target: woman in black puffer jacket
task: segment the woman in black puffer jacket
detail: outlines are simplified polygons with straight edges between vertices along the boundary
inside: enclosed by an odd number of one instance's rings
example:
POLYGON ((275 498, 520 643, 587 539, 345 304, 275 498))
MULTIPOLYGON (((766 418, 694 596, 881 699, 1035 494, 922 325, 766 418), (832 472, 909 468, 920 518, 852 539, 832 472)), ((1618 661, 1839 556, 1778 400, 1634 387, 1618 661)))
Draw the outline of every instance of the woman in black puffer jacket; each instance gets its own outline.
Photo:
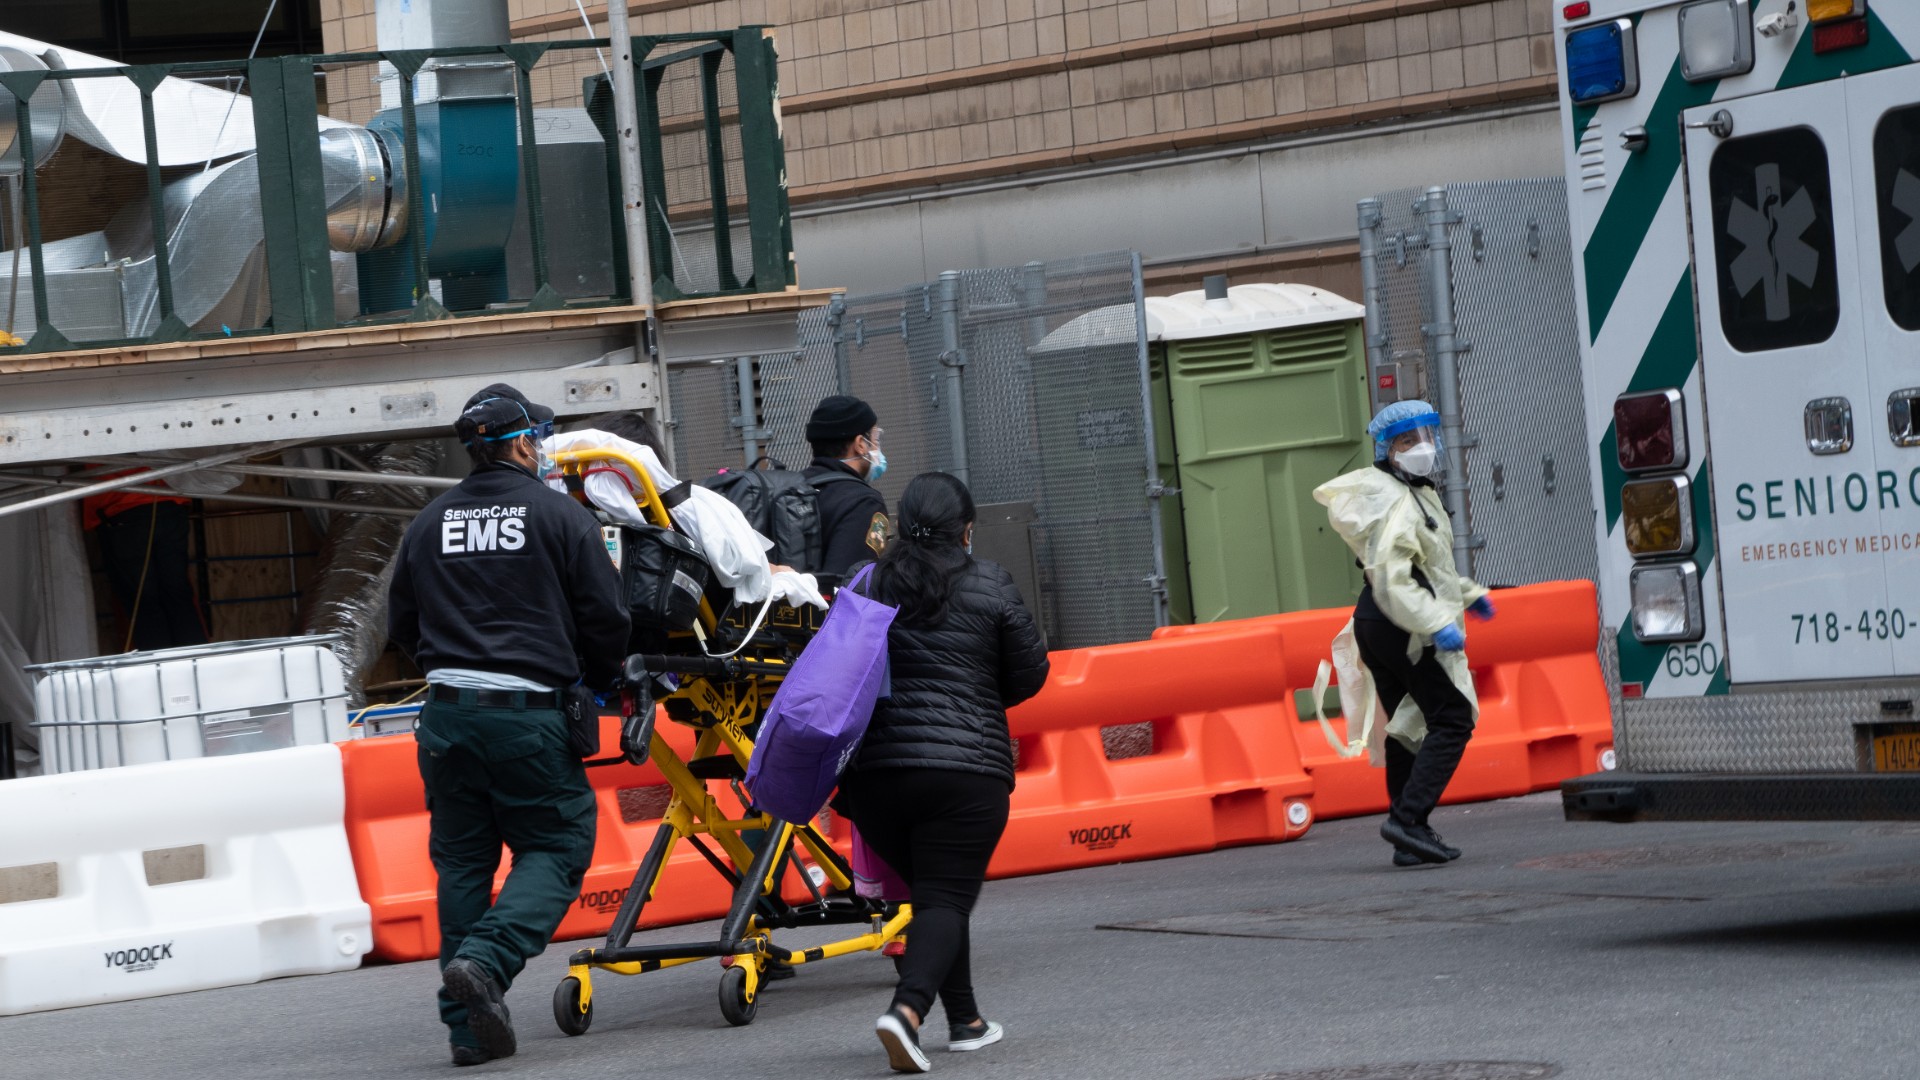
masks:
POLYGON ((930 1066, 919 1044, 919 1030, 937 992, 949 1021, 949 1050, 974 1050, 1000 1040, 1001 1026, 982 1017, 974 998, 970 976, 968 923, 992 854, 1007 822, 1015 775, 1005 709, 1038 693, 1048 674, 1048 658, 1034 622, 1005 568, 970 556, 975 507, 966 485, 948 474, 931 472, 912 479, 900 499, 900 534, 882 556, 862 592, 899 609, 889 634, 890 696, 879 701, 858 754, 840 782, 846 807, 865 840, 909 885, 915 910, 892 1006, 875 1024, 893 1069, 925 1072, 930 1066))

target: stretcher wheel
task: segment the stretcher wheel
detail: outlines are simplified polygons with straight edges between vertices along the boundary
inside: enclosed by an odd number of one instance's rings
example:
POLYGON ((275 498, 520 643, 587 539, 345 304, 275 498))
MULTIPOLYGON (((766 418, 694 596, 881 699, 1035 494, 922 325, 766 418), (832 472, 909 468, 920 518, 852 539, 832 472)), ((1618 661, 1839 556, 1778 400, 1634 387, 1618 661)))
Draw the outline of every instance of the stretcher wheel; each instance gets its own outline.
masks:
POLYGON ((556 1024, 563 1033, 570 1036, 577 1036, 585 1033, 592 1023, 592 1004, 590 1000, 583 1010, 580 1002, 582 990, 581 982, 577 977, 569 975, 561 980, 557 986, 553 998, 553 1007, 556 1024))
POLYGON ((737 965, 724 971, 720 980, 719 993, 720 1009, 726 1020, 733 1026, 744 1026, 753 1022, 757 1013, 758 996, 749 1001, 746 994, 747 972, 743 966, 737 965))

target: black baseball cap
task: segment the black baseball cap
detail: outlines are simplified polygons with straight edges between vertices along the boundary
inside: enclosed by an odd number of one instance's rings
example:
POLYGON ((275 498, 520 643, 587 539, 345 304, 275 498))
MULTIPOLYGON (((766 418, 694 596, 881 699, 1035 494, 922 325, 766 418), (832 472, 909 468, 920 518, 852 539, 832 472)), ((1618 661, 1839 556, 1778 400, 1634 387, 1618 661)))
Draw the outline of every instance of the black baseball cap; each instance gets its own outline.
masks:
POLYGON ((517 389, 505 383, 496 383, 478 392, 469 399, 455 425, 456 434, 464 441, 481 440, 495 442, 529 433, 540 439, 550 432, 555 415, 552 409, 532 403, 517 389))

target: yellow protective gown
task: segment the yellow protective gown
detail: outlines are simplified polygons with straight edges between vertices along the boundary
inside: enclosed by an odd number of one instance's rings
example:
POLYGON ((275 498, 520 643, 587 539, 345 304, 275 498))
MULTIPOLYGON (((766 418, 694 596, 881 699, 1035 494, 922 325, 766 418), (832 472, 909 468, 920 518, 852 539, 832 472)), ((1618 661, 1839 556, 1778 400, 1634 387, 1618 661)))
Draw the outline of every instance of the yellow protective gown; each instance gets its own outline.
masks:
MULTIPOLYGON (((1454 565, 1450 522, 1438 493, 1430 487, 1412 487, 1386 471, 1371 466, 1339 476, 1314 489, 1314 499, 1328 508, 1329 522, 1360 562, 1379 608, 1396 625, 1410 634, 1408 660, 1416 662, 1437 631, 1448 625, 1460 625, 1465 609, 1489 590, 1458 573, 1454 565), (1413 579, 1416 565, 1434 590, 1430 593, 1413 579)), ((1362 664, 1350 619, 1333 641, 1333 670, 1337 671, 1343 715, 1347 718, 1348 740, 1340 741, 1322 716, 1323 732, 1342 756, 1355 757, 1366 750, 1375 766, 1384 764, 1384 737, 1391 736, 1416 753, 1424 739, 1427 722, 1409 694, 1384 724, 1370 672, 1362 664), (1355 718, 1361 718, 1361 730, 1354 731, 1355 718)), ((1438 650, 1435 657, 1477 714, 1477 699, 1464 652, 1438 650)), ((1329 665, 1323 663, 1315 693, 1316 708, 1322 702, 1329 665)))

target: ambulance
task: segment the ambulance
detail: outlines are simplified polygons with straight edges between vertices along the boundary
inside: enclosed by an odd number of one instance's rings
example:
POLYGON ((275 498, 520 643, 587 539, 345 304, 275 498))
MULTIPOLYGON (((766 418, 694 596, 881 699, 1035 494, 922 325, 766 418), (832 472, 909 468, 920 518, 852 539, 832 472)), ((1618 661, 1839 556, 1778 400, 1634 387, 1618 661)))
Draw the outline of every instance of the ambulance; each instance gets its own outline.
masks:
POLYGON ((1560 91, 1594 495, 1604 646, 1618 689, 1612 769, 1565 783, 1565 814, 1575 820, 1920 819, 1920 348, 1920 0, 1553 0, 1562 64, 1560 91))

